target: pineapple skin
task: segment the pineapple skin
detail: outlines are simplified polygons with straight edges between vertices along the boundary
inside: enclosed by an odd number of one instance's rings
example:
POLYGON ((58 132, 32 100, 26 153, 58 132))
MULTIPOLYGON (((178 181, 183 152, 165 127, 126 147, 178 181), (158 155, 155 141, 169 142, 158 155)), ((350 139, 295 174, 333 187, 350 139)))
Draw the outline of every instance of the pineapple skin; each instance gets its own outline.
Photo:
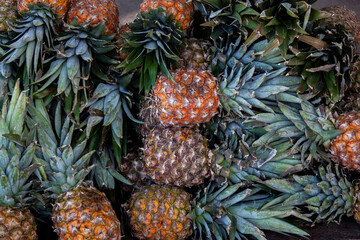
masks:
POLYGON ((194 8, 192 1, 193 0, 144 0, 141 5, 140 8, 141 11, 145 11, 149 9, 153 9, 162 8, 166 11, 173 14, 174 17, 176 21, 178 21, 181 25, 181 29, 184 30, 188 30, 190 27, 193 20, 193 16, 194 8))
POLYGON ((52 216, 55 231, 61 240, 80 239, 88 239, 121 240, 121 232, 120 223, 110 203, 104 193, 91 186, 80 186, 76 188, 60 195, 54 205, 52 216))
POLYGON ((60 16, 60 18, 64 18, 65 15, 69 8, 71 1, 72 0, 18 0, 17 3, 17 7, 20 12, 29 10, 28 5, 34 4, 37 3, 42 3, 49 6, 54 12, 60 16))
POLYGON ((164 240, 176 240, 185 239, 192 234, 192 222, 189 216, 191 209, 191 195, 182 189, 168 186, 158 186, 154 185, 145 187, 139 190, 132 195, 130 200, 128 213, 130 217, 130 225, 132 229, 132 234, 139 239, 164 240))
POLYGON ((119 14, 117 6, 115 0, 79 0, 77 1, 73 1, 66 16, 66 22, 70 24, 73 20, 80 24, 83 23, 88 23, 93 26, 95 26, 101 21, 105 21, 105 28, 102 34, 104 35, 113 34, 117 32, 119 20, 119 14))
POLYGON ((36 230, 37 229, 35 219, 31 212, 27 209, 15 209, 8 207, 0 206, 0 239, 5 240, 37 240, 38 238, 36 230))
POLYGON ((340 115, 336 122, 336 128, 345 132, 339 135, 331 141, 330 152, 334 155, 333 159, 334 161, 351 170, 360 171, 360 112, 348 112, 340 115))
POLYGON ((145 167, 148 178, 149 176, 156 184, 165 184, 177 186, 184 186, 189 187, 198 185, 203 183, 205 178, 211 176, 212 157, 212 153, 208 148, 206 138, 201 135, 198 131, 185 128, 162 128, 164 129, 155 128, 145 140, 144 157, 145 167))
POLYGON ((174 82, 163 75, 160 75, 157 80, 153 89, 154 109, 154 116, 161 125, 166 127, 171 126, 185 127, 186 126, 193 126, 199 123, 208 122, 217 112, 220 105, 220 101, 216 79, 210 72, 199 69, 178 69, 170 72, 174 82))

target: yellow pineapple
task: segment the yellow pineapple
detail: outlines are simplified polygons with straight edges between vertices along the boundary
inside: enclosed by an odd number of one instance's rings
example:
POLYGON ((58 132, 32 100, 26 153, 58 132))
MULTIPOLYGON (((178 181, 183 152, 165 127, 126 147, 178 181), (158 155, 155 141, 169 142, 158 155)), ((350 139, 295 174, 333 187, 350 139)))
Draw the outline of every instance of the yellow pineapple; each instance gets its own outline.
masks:
POLYGON ((54 119, 54 123, 50 121, 50 118, 42 100, 38 100, 29 105, 29 113, 31 117, 30 124, 37 128, 38 138, 41 148, 36 161, 43 166, 42 179, 43 186, 48 192, 52 192, 51 197, 56 199, 53 205, 52 217, 55 230, 61 240, 70 239, 87 239, 120 240, 121 234, 120 223, 110 203, 103 193, 98 190, 87 183, 84 183, 84 179, 94 166, 89 164, 94 151, 86 153, 85 149, 87 141, 85 137, 78 139, 71 137, 76 135, 75 130, 75 125, 71 124, 69 116, 64 120, 63 124, 55 124, 61 122, 60 104, 57 105, 57 110, 54 119), (52 127, 53 123, 55 126, 55 132, 52 127))
POLYGON ((26 11, 30 9, 29 8, 28 6, 38 3, 42 3, 50 7, 54 12, 60 16, 60 18, 64 18, 65 15, 68 10, 69 6, 70 6, 71 0, 18 0, 17 3, 17 7, 20 12, 26 11))
MULTIPOLYGON (((207 71, 199 69, 180 69, 169 71, 174 81, 172 81, 163 75, 158 77, 150 97, 152 101, 150 106, 145 107, 143 111, 140 114, 141 118, 146 122, 157 121, 163 126, 191 126, 209 121, 217 112, 220 105, 220 101, 216 79, 207 71), (151 111, 147 117, 149 109, 151 111), (151 119, 155 117, 155 121, 151 119)), ((152 128, 151 123, 148 128, 152 128)))

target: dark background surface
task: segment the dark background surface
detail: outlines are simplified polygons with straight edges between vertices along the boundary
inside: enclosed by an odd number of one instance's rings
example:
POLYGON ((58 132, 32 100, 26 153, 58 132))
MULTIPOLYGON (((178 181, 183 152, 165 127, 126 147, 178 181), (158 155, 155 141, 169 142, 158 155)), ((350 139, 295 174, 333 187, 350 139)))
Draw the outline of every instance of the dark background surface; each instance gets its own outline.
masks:
MULTIPOLYGON (((316 227, 304 227, 304 230, 308 232, 312 236, 308 239, 315 240, 360 240, 360 225, 355 222, 352 218, 348 218, 344 217, 341 222, 341 226, 335 223, 327 224, 325 223, 316 225, 316 227)), ((142 0, 117 0, 118 5, 120 14, 120 24, 123 24, 127 22, 131 22, 134 18, 139 9, 140 4, 142 0)), ((317 8, 321 8, 327 6, 331 6, 335 5, 340 6, 344 6, 357 12, 357 15, 360 16, 360 0, 319 0, 313 5, 317 8)), ((294 240, 299 238, 290 237, 271 233, 267 233, 267 238, 270 240, 294 240)))

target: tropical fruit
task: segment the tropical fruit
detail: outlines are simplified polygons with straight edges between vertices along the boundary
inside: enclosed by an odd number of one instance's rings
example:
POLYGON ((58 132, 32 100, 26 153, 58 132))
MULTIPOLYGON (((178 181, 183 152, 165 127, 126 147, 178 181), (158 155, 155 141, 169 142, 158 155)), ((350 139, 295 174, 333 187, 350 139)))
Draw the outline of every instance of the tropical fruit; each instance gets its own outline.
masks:
POLYGON ((198 196, 194 198, 184 190, 180 188, 165 186, 153 186, 145 187, 133 193, 130 200, 128 212, 133 235, 140 239, 165 240, 172 240, 185 239, 195 232, 195 238, 203 234, 209 237, 219 239, 231 239, 230 235, 235 235, 245 239, 252 236, 258 239, 265 239, 265 235, 262 229, 283 233, 294 234, 301 236, 307 236, 305 232, 286 222, 284 218, 289 216, 293 216, 308 220, 306 217, 302 216, 291 207, 267 209, 263 210, 258 209, 272 198, 267 194, 259 193, 259 189, 247 189, 240 191, 240 185, 226 186, 210 186, 199 192, 198 196), (230 231, 225 231, 230 228, 230 231))
POLYGON ((89 164, 94 151, 87 152, 85 148, 87 143, 86 137, 76 138, 75 125, 71 123, 70 118, 62 119, 60 110, 61 104, 57 104, 53 121, 51 121, 43 101, 38 98, 35 102, 30 104, 28 122, 29 126, 36 128, 38 139, 41 149, 36 161, 43 166, 40 176, 43 188, 49 192, 48 197, 55 199, 53 206, 52 217, 55 230, 60 239, 90 239, 92 238, 108 240, 117 240, 121 239, 120 223, 115 213, 105 195, 83 180, 94 166, 89 164), (39 127, 35 127, 38 123, 39 127))
POLYGON ((9 30, 8 23, 10 21, 12 21, 17 18, 17 11, 16 7, 17 1, 13 0, 11 1, 5 0, 1 0, 0 3, 0 29, 1 31, 5 30, 9 30))
POLYGON ((330 151, 334 155, 333 159, 334 161, 351 170, 360 171, 360 112, 348 112, 340 115, 336 121, 336 128, 343 132, 331 141, 330 151))
POLYGON ((174 81, 172 81, 164 75, 160 75, 157 79, 151 95, 152 102, 150 108, 152 108, 150 115, 146 117, 146 113, 140 114, 147 119, 142 119, 146 122, 148 118, 154 118, 163 126, 191 126, 209 121, 217 112, 220 105, 217 83, 216 79, 207 71, 199 69, 181 69, 170 71, 170 73, 174 81))
POLYGON ((78 0, 76 1, 72 1, 66 16, 66 22, 70 24, 72 22, 80 24, 85 23, 89 24, 94 27, 102 21, 106 22, 105 23, 105 28, 101 34, 113 34, 117 32, 118 28, 119 18, 119 14, 117 6, 115 0, 78 0))

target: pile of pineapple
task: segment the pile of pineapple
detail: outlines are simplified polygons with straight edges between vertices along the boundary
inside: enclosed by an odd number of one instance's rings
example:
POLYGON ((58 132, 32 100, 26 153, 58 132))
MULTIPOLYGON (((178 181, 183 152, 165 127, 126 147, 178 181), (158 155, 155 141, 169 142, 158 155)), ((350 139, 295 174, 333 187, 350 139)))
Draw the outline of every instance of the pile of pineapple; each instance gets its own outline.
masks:
POLYGON ((118 26, 119 14, 114 0, 18 0, 0 2, 0 186, 0 239, 68 239, 152 239, 162 240, 191 239, 266 239, 266 231, 302 237, 310 237, 302 228, 306 224, 339 221, 343 215, 352 216, 360 223, 360 188, 356 172, 360 170, 360 47, 360 23, 353 11, 338 6, 319 10, 312 7, 314 0, 143 0, 135 20, 128 25, 118 26))

